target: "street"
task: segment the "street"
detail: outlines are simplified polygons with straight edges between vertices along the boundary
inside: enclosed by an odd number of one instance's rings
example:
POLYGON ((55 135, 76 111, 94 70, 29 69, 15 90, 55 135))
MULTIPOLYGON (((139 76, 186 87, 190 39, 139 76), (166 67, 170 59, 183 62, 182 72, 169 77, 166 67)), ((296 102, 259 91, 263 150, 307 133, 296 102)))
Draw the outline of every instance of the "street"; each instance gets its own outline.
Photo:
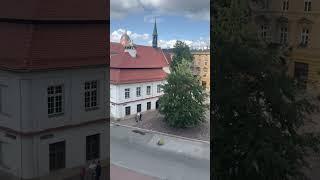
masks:
MULTIPOLYGON (((121 133, 124 137, 123 129, 118 128, 110 127, 111 131, 110 138, 110 153, 111 163, 123 167, 125 167, 136 172, 158 178, 158 179, 175 180, 196 180, 198 179, 205 180, 210 178, 210 164, 209 160, 199 159, 194 158, 169 152, 168 151, 156 150, 142 144, 129 142, 131 140, 126 140, 119 138, 121 133)), ((146 136, 147 139, 144 139, 141 134, 140 140, 136 139, 137 141, 146 142, 149 137, 146 136)))

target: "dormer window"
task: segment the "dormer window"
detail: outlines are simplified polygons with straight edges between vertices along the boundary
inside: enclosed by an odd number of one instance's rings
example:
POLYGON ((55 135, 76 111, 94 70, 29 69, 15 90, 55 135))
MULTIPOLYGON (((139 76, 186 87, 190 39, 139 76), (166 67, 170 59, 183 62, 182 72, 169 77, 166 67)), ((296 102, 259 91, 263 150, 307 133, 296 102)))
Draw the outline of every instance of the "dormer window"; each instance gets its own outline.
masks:
POLYGON ((311 10, 311 0, 304 0, 304 11, 306 12, 310 12, 311 10))

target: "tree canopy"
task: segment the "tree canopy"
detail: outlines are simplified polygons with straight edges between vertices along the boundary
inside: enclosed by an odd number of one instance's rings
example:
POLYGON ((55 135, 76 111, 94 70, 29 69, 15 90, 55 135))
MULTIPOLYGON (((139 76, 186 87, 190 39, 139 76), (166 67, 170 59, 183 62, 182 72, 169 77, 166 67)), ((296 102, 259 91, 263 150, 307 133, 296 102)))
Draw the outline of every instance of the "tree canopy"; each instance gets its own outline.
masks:
POLYGON ((301 131, 307 120, 309 114, 317 110, 312 98, 306 93, 301 93, 292 77, 288 75, 286 58, 280 49, 267 43, 260 41, 251 21, 251 13, 247 0, 217 0, 214 4, 214 22, 212 34, 214 45, 214 68, 212 74, 214 84, 213 88, 213 102, 212 113, 214 122, 212 135, 213 149, 213 175, 216 180, 247 179, 277 180, 306 179, 303 169, 309 165, 305 159, 310 149, 318 152, 319 138, 315 133, 301 131))
POLYGON ((176 65, 175 70, 168 75, 167 80, 167 84, 163 85, 164 94, 159 100, 160 108, 160 112, 165 115, 165 120, 169 125, 173 127, 184 128, 196 126, 205 120, 204 114, 206 106, 204 103, 206 96, 204 89, 200 84, 198 78, 193 75, 188 61, 183 59, 180 63, 176 65))
POLYGON ((177 65, 181 63, 183 59, 187 61, 187 62, 191 62, 193 61, 193 57, 191 53, 188 45, 184 42, 177 40, 174 46, 173 51, 174 55, 173 56, 173 60, 171 65, 171 69, 174 70, 177 65))

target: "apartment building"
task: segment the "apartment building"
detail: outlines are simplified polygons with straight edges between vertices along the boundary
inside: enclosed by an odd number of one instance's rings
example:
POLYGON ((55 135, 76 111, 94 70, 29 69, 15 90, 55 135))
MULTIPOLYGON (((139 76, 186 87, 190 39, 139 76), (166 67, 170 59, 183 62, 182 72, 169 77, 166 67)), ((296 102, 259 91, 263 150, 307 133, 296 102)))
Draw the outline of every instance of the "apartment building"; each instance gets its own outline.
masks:
POLYGON ((193 56, 193 62, 192 69, 193 73, 199 77, 201 85, 205 88, 207 92, 210 92, 210 50, 194 50, 190 52, 193 56))
POLYGON ((297 79, 300 87, 310 89, 319 88, 320 82, 320 37, 317 32, 320 32, 320 1, 316 0, 266 0, 261 3, 257 3, 260 1, 252 1, 252 5, 254 13, 254 20, 256 23, 260 37, 266 41, 280 45, 289 53, 290 60, 289 69, 289 73, 297 79))

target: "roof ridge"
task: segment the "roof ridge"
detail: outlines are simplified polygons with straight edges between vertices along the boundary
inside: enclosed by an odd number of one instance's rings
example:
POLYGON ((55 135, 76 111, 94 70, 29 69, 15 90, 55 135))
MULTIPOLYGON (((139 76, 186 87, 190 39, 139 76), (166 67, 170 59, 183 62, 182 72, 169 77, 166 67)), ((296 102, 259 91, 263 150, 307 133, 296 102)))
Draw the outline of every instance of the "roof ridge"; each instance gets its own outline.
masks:
POLYGON ((169 63, 166 56, 165 55, 162 49, 160 49, 168 65, 169 65, 169 63))

